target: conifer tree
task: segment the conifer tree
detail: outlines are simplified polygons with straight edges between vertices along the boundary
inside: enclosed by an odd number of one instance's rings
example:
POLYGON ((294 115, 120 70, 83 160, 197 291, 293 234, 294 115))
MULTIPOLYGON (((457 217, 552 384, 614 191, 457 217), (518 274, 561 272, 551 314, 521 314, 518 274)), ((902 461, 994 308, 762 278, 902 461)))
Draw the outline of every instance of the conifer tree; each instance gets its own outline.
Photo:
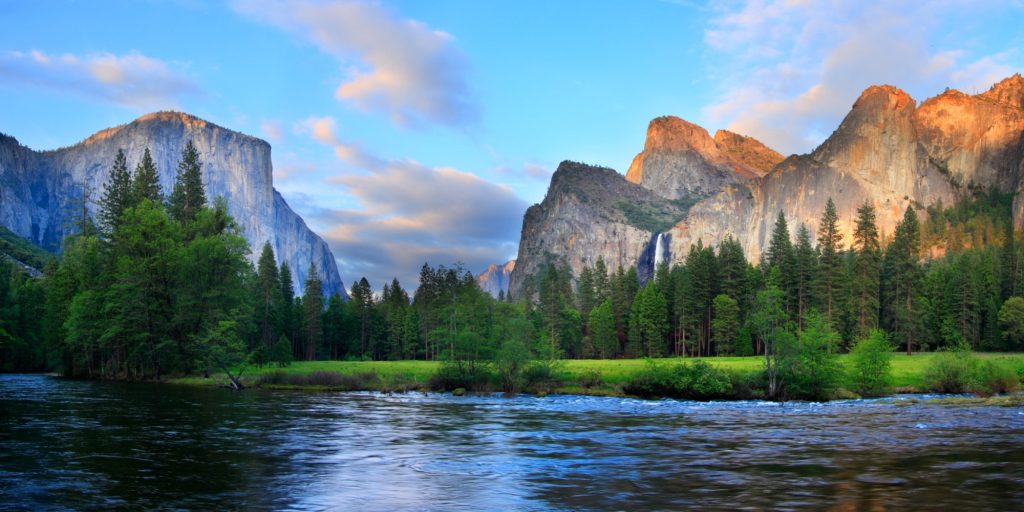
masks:
POLYGON ((322 284, 315 265, 311 263, 304 288, 303 304, 305 321, 304 330, 306 346, 305 352, 306 360, 316 360, 316 348, 320 343, 322 332, 322 321, 323 305, 322 284))
POLYGON ((817 236, 819 259, 819 268, 816 274, 816 290, 823 315, 832 327, 836 330, 838 323, 838 316, 837 311, 840 307, 837 302, 843 294, 840 288, 842 284, 843 266, 843 236, 839 229, 838 222, 838 216, 833 199, 829 197, 819 225, 817 236))
POLYGON ((878 327, 881 258, 879 237, 876 222, 875 208, 866 200, 858 209, 855 227, 853 248, 855 252, 853 273, 851 287, 857 337, 865 337, 874 329, 878 327))
POLYGON ((188 223, 194 220, 197 212, 207 204, 204 186, 202 182, 201 165, 198 153, 193 143, 190 139, 183 148, 181 159, 178 164, 178 169, 175 182, 170 199, 169 212, 174 219, 182 223, 188 223))
POLYGON ((133 204, 137 204, 146 199, 160 206, 163 202, 163 194, 160 186, 158 173, 150 152, 148 147, 146 148, 142 159, 136 167, 134 175, 132 178, 133 204))
POLYGON ((802 329, 806 315, 812 308, 812 290, 818 264, 817 257, 811 242, 811 238, 807 226, 801 223, 797 235, 797 243, 794 251, 795 255, 795 267, 794 284, 798 329, 802 329))
POLYGON ((119 149, 116 155, 110 171, 109 181, 104 186, 103 194, 99 204, 100 208, 99 217, 101 226, 108 237, 116 230, 123 213, 126 209, 132 207, 132 177, 123 151, 119 149))
POLYGON ((797 314, 796 279, 796 258, 784 212, 780 209, 775 223, 769 243, 766 261, 770 268, 778 268, 780 282, 776 284, 784 294, 784 308, 791 317, 797 314))
POLYGON ((274 335, 278 330, 275 319, 281 307, 282 300, 280 280, 273 250, 268 240, 264 245, 257 266, 257 290, 258 294, 257 307, 261 340, 268 351, 272 350, 274 342, 280 337, 274 335))

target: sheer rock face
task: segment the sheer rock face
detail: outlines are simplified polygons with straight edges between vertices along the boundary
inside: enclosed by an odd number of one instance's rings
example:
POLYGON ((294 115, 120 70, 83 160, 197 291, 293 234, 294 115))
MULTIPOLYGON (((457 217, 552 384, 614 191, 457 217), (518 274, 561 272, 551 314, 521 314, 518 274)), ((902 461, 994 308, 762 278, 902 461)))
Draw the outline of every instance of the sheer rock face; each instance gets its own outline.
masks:
POLYGON ((315 264, 324 283, 325 293, 337 293, 347 297, 335 260, 327 244, 310 230, 273 187, 272 178, 271 147, 265 141, 223 128, 187 114, 172 112, 161 112, 143 116, 129 124, 104 130, 73 146, 56 150, 37 152, 24 147, 11 137, 0 138, 0 222, 16 233, 51 251, 58 250, 64 236, 70 232, 75 206, 81 207, 84 191, 90 191, 86 206, 94 217, 99 199, 108 180, 110 167, 118 149, 124 151, 132 171, 148 146, 156 166, 165 196, 172 190, 182 149, 191 138, 199 153, 207 195, 211 200, 221 195, 227 199, 229 210, 252 245, 252 259, 257 258, 264 243, 269 240, 279 260, 287 261, 292 269, 297 290, 300 294, 311 263, 315 264))
MULTIPOLYGON (((828 196, 834 199, 847 245, 852 242, 852 224, 858 207, 867 200, 876 207, 880 232, 890 237, 908 205, 920 208, 941 201, 948 206, 969 192, 971 186, 995 187, 1008 192, 1018 190, 1022 169, 1022 135, 1024 131, 1024 114, 1011 99, 1023 97, 1019 76, 999 83, 988 92, 974 97, 951 89, 918 105, 908 94, 892 86, 874 86, 865 90, 835 132, 811 154, 788 158, 760 179, 733 186, 691 208, 689 216, 672 230, 675 256, 698 239, 715 245, 730 233, 741 241, 749 258, 757 260, 768 242, 773 221, 780 210, 785 213, 793 232, 804 222, 814 236, 828 196)), ((1015 221, 1019 228, 1024 217, 1024 206, 1015 201, 1015 221)))
POLYGON ((477 281, 482 290, 497 298, 500 292, 508 293, 509 278, 516 264, 516 260, 511 260, 502 265, 496 264, 490 264, 484 272, 477 276, 477 281))
POLYGON ((603 257, 608 268, 613 270, 620 266, 627 268, 636 264, 656 231, 649 222, 664 222, 666 228, 685 214, 684 209, 643 187, 629 182, 614 170, 567 161, 560 164, 554 175, 544 200, 528 209, 524 217, 521 240, 515 268, 510 277, 509 290, 513 297, 520 297, 522 293, 531 293, 527 282, 547 263, 567 264, 577 276, 584 266, 593 266, 599 257, 603 257))
MULTIPOLYGON (((918 105, 908 94, 890 85, 866 88, 834 133, 810 154, 792 156, 780 161, 781 157, 755 140, 720 131, 712 138, 700 127, 673 117, 657 118, 650 125, 644 151, 635 158, 625 179, 653 192, 646 207, 655 208, 657 203, 676 205, 675 199, 713 193, 682 213, 668 233, 670 261, 681 262, 695 241, 716 245, 730 234, 741 242, 748 258, 756 262, 767 245, 777 212, 784 211, 793 234, 804 223, 814 237, 828 197, 834 200, 847 247, 851 243, 856 209, 867 200, 876 208, 878 227, 883 236, 891 236, 908 205, 920 209, 940 201, 948 206, 970 193, 971 188, 994 186, 1005 192, 1016 192, 1013 209, 1017 230, 1024 227, 1024 78, 1016 74, 974 97, 951 89, 918 105)), ((581 202, 569 188, 555 182, 561 177, 556 173, 544 202, 527 211, 520 246, 520 266, 513 275, 513 292, 539 267, 529 260, 547 254, 566 257, 575 273, 603 256, 610 268, 633 265, 656 231, 605 216, 626 188, 601 173, 577 173, 577 189, 587 180, 610 191, 581 202)))
POLYGON ((626 175, 627 180, 640 185, 668 199, 695 198, 706 197, 719 191, 726 185, 762 176, 782 159, 780 155, 754 139, 725 131, 719 131, 713 139, 704 128, 673 116, 655 118, 649 125, 644 150, 635 157, 626 175))

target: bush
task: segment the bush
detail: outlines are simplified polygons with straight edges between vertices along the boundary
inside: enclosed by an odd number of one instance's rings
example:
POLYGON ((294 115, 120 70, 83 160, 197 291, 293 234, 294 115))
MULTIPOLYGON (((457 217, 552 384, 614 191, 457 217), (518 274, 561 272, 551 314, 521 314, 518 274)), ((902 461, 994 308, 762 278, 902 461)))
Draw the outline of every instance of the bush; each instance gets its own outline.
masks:
POLYGON ((989 396, 996 394, 1004 394, 1013 392, 1020 388, 1020 384, 1019 379, 1015 371, 1007 366, 991 360, 985 360, 976 365, 971 384, 971 391, 978 395, 989 396))
POLYGON ((863 396, 881 396, 889 393, 892 386, 891 363, 894 348, 883 331, 879 329, 873 329, 866 338, 858 340, 851 351, 850 356, 852 363, 849 373, 849 381, 851 390, 863 396))
POLYGON ((581 387, 588 389, 600 386, 603 382, 601 374, 597 369, 590 369, 581 373, 578 378, 578 382, 581 387))
POLYGON ((670 365, 661 364, 649 359, 644 369, 631 377, 624 387, 624 391, 629 394, 642 397, 663 397, 705 400, 730 397, 733 387, 729 373, 700 360, 689 363, 670 365))
POLYGON ((779 363, 785 397, 813 400, 828 400, 832 397, 842 377, 842 368, 838 362, 835 347, 838 336, 824 318, 813 311, 807 318, 805 327, 800 333, 797 344, 790 350, 779 350, 782 354, 779 363))
POLYGON ((489 363, 477 361, 445 361, 440 366, 437 371, 429 380, 428 385, 431 389, 439 391, 449 391, 459 388, 477 391, 485 391, 489 389, 493 376, 489 363))
POLYGON ((976 360, 969 348, 962 344, 957 344, 954 349, 938 352, 924 372, 924 379, 929 391, 944 393, 966 393, 972 386, 972 381, 976 360))
POLYGON ((539 391, 549 391, 563 382, 558 374, 564 370, 564 362, 556 359, 544 359, 533 361, 526 366, 523 372, 523 378, 525 385, 528 390, 539 391))

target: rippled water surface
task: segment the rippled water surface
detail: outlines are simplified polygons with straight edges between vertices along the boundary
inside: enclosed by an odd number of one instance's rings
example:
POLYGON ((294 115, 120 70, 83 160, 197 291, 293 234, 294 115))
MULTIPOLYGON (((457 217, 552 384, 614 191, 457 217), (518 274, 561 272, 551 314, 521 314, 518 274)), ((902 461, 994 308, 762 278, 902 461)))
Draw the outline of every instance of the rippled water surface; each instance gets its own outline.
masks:
POLYGON ((561 396, 504 398, 496 396, 341 394, 203 389, 177 386, 74 381, 38 376, 0 375, 0 509, 60 509, 157 508, 180 509, 482 510, 747 508, 1024 510, 1024 409, 893 404, 891 400, 781 405, 762 402, 706 403, 561 396))

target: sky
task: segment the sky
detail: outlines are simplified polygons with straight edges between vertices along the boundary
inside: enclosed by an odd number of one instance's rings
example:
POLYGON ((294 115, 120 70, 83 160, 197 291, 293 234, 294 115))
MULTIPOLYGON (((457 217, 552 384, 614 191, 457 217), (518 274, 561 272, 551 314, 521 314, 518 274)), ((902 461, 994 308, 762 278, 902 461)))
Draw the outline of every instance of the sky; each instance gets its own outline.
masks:
POLYGON ((36 150, 72 145, 97 131, 161 109, 185 111, 231 129, 263 138, 272 144, 275 187, 314 230, 330 244, 346 284, 365 276, 376 289, 395 277, 412 289, 421 264, 462 264, 473 273, 515 257, 525 208, 542 200, 552 173, 563 159, 626 170, 633 156, 642 149, 647 123, 659 115, 677 115, 714 131, 722 127, 755 137, 784 154, 809 152, 832 132, 864 87, 886 83, 901 87, 919 101, 953 87, 969 93, 982 92, 998 80, 1024 70, 1024 1, 757 1, 621 0, 484 2, 473 0, 401 1, 300 0, 286 3, 261 0, 0 1, 0 130, 36 150))

